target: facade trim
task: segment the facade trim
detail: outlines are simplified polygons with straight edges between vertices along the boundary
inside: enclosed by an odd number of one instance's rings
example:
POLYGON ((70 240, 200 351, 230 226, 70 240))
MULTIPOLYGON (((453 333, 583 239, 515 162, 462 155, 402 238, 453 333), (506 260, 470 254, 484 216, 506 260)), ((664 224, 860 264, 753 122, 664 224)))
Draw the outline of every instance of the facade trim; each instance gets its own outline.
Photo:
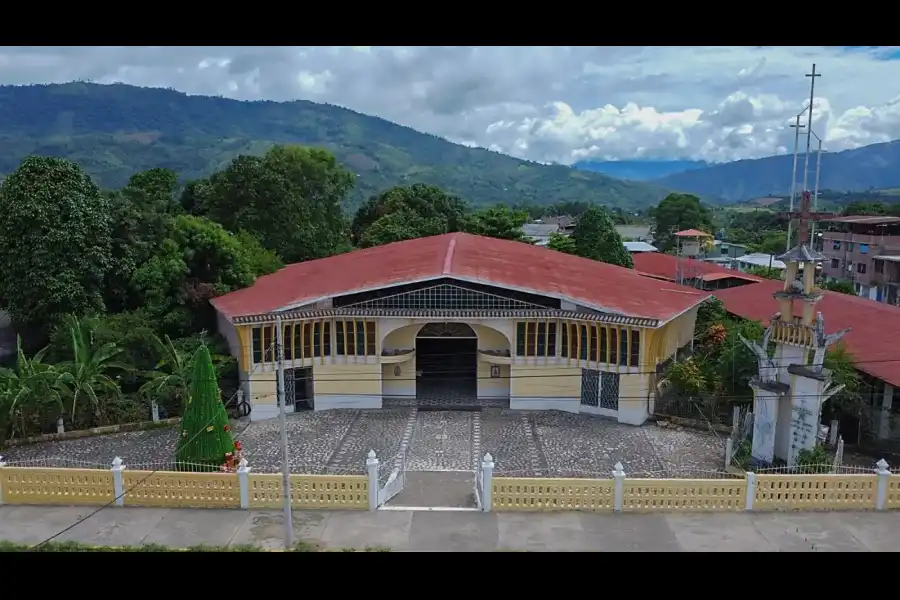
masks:
POLYGON ((283 320, 297 320, 341 317, 350 318, 416 318, 454 320, 479 319, 562 319, 598 322, 647 328, 656 328, 660 326, 660 320, 603 313, 588 313, 548 309, 538 310, 462 310, 428 309, 417 310, 403 309, 364 309, 349 307, 345 308, 318 310, 292 310, 254 315, 234 317, 231 322, 236 325, 261 325, 274 323, 277 315, 283 320))

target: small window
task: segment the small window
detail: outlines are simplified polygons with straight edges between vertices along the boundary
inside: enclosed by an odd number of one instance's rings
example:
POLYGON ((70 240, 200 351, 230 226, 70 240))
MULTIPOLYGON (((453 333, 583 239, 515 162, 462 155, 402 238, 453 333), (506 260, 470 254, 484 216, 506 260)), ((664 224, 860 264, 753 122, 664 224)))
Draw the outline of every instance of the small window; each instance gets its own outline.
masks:
POLYGON ((293 358, 292 337, 291 333, 292 329, 291 325, 283 325, 283 334, 282 338, 283 348, 283 358, 286 360, 292 360, 293 358))
POLYGON ((516 356, 525 356, 526 332, 526 322, 517 322, 516 343, 516 356))
POLYGON ((568 326, 564 322, 561 326, 561 343, 560 352, 562 357, 569 357, 569 330, 568 326))
POLYGON ((610 359, 609 364, 616 364, 618 361, 618 330, 614 329, 609 329, 609 341, 610 359))
POLYGON ((365 323, 366 333, 366 343, 367 345, 365 354, 371 356, 376 355, 376 350, 377 342, 375 321, 365 323))
POLYGON ((884 261, 875 259, 874 264, 874 273, 879 274, 883 273, 884 269, 884 261))
POLYGON ((859 246, 859 253, 864 254, 868 254, 869 252, 869 246, 868 244, 860 243, 859 246))
POLYGON ((861 263, 857 263, 856 268, 857 273, 861 274, 865 274, 866 272, 866 265, 867 264, 859 262, 861 263))
POLYGON ((834 240, 833 243, 833 250, 840 250, 841 248, 841 242, 837 240, 834 240))
POLYGON ((262 362, 262 331, 260 327, 254 327, 252 330, 252 359, 255 364, 262 362))
POLYGON ((639 367, 640 355, 640 330, 631 330, 631 347, 630 366, 635 367, 639 367))
POLYGON ((628 334, 628 330, 621 328, 619 338, 620 336, 620 341, 619 364, 622 366, 627 366, 629 358, 628 347, 629 341, 628 334))
POLYGON ((848 242, 846 245, 846 251, 849 252, 853 252, 854 250, 855 244, 852 242, 848 242))
POLYGON ((840 268, 840 260, 838 259, 832 258, 830 264, 831 268, 836 269, 840 268))
POLYGON ((720 254, 723 255, 727 256, 729 253, 729 249, 726 247, 722 247, 720 250, 720 254))

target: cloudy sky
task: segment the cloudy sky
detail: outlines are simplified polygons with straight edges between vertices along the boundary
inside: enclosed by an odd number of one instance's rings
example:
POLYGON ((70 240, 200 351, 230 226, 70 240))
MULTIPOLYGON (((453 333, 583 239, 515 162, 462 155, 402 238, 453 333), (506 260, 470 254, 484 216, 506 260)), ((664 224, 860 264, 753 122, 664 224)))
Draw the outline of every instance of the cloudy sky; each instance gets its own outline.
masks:
POLYGON ((792 150, 793 136, 787 125, 808 101, 808 73, 813 62, 824 76, 817 79, 814 131, 826 140, 825 149, 836 151, 900 138, 900 47, 208 47, 0 47, 0 83, 19 84, 87 80, 173 88, 192 94, 221 95, 237 99, 309 100, 336 104, 381 117, 461 143, 480 146, 534 160, 568 163, 585 159, 701 159, 719 161, 759 157, 792 150))

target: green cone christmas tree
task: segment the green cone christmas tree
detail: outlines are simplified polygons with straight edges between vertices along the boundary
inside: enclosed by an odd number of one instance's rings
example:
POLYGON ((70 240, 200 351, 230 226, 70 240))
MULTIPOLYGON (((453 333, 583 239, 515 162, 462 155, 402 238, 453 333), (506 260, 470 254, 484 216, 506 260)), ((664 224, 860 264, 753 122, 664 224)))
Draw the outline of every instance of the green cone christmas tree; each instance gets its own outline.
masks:
POLYGON ((220 396, 215 370, 207 347, 203 344, 193 357, 193 371, 190 392, 186 400, 176 452, 176 463, 189 463, 183 466, 188 470, 194 465, 200 464, 209 466, 211 470, 218 470, 226 461, 226 454, 234 452, 235 446, 230 430, 228 417, 220 396))

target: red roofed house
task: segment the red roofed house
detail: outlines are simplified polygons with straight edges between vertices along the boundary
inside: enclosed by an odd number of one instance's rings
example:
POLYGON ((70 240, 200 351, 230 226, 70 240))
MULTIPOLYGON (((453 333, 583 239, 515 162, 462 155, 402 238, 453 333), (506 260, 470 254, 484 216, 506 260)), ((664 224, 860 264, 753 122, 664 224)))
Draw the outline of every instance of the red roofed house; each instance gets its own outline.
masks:
POLYGON ((708 262, 659 253, 637 253, 632 255, 635 270, 645 276, 674 282, 678 282, 688 286, 710 291, 746 285, 759 282, 761 278, 719 266, 708 262))
MULTIPOLYGON (((897 349, 900 338, 900 308, 859 297, 835 292, 824 291, 824 296, 815 309, 824 315, 828 333, 851 327, 842 341, 854 360, 856 369, 865 375, 861 390, 874 410, 874 418, 863 424, 863 428, 877 439, 900 438, 900 428, 891 417, 900 413, 900 396, 897 403, 893 402, 894 388, 900 386, 900 354, 897 349)), ((762 280, 762 282, 737 288, 716 291, 715 295, 722 301, 729 312, 744 318, 760 321, 767 325, 770 319, 779 309, 778 301, 772 295, 784 285, 779 281, 762 280)))
POLYGON ((610 416, 638 426, 653 412, 654 368, 692 340, 697 308, 708 294, 641 276, 630 270, 516 242, 456 233, 406 241, 288 266, 275 273, 258 279, 253 286, 213 299, 219 315, 219 327, 239 361, 245 393, 251 403, 253 420, 276 417, 274 345, 276 315, 283 321, 288 403, 317 410, 340 408, 381 408, 384 401, 449 407, 499 405, 517 409, 553 409, 610 416))

